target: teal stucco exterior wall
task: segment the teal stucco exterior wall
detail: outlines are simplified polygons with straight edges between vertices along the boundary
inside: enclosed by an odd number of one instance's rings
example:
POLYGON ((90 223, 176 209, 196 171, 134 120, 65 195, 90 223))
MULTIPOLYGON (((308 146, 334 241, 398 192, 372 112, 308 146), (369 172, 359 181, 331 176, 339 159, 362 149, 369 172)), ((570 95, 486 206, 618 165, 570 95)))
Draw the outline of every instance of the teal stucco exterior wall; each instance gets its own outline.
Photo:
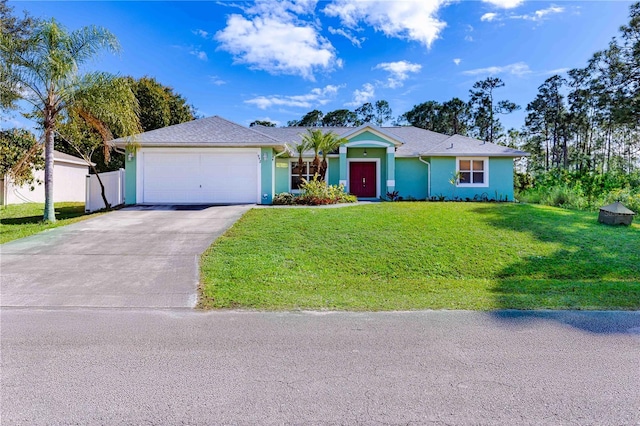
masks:
POLYGON ((329 185, 339 185, 340 169, 339 162, 339 158, 327 158, 328 164, 327 181, 329 185))
POLYGON ((367 131, 364 132, 349 139, 349 142, 372 141, 381 142, 390 145, 392 144, 388 140, 381 137, 371 132, 367 131))
POLYGON ((130 151, 127 150, 125 157, 125 205, 132 205, 137 203, 136 194, 136 171, 137 165, 136 161, 137 159, 135 153, 131 160, 129 160, 128 155, 130 151))
POLYGON ((276 158, 275 177, 275 193, 289 192, 289 182, 290 158, 276 158))
POLYGON ((396 184, 395 189, 402 198, 406 199, 410 197, 420 200, 427 199, 428 183, 428 166, 422 162, 417 158, 395 158, 395 178, 396 184))
POLYGON ((273 183, 274 163, 273 156, 275 151, 271 148, 261 148, 261 157, 260 161, 261 177, 261 189, 260 204, 271 204, 273 197, 273 183))
POLYGON ((489 174, 488 187, 455 187, 448 182, 454 175, 456 171, 456 157, 434 157, 429 159, 432 166, 431 175, 431 196, 436 197, 443 196, 449 199, 453 197, 473 199, 476 196, 480 197, 484 194, 489 200, 498 199, 513 201, 514 197, 513 188, 513 158, 498 158, 500 157, 489 158, 489 174))

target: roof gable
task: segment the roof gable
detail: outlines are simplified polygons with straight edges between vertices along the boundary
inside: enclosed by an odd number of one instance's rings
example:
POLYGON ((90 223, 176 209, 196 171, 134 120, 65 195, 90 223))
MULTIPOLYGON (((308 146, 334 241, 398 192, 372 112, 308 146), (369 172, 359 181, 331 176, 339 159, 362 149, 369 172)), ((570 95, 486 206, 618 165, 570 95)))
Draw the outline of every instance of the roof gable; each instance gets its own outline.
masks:
POLYGON ((371 124, 365 124, 355 128, 353 128, 339 135, 343 138, 347 139, 350 143, 356 142, 371 141, 386 143, 395 146, 399 146, 405 143, 403 139, 397 135, 391 133, 384 129, 371 124))

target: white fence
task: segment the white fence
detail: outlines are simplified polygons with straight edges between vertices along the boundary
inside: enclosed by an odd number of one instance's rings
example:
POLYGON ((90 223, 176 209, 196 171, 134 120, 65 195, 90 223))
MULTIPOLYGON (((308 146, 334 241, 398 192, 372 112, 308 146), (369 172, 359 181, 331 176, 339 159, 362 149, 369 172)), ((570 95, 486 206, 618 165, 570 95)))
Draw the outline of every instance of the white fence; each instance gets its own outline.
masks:
MULTIPOLYGON (((105 188, 105 194, 108 201, 112 207, 119 205, 124 203, 125 181, 125 169, 120 169, 117 171, 100 173, 100 178, 105 188)), ((91 212, 105 208, 101 193, 101 188, 96 175, 87 175, 86 188, 85 212, 91 212)))

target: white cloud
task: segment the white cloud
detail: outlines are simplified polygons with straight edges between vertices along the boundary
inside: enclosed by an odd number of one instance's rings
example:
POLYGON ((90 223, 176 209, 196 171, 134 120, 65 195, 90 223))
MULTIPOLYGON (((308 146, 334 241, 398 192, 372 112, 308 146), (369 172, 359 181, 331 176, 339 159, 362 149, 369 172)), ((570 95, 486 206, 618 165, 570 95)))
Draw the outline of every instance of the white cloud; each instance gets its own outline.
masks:
POLYGON ((374 98, 375 94, 375 89, 373 85, 369 83, 364 83, 361 90, 357 88, 353 93, 353 98, 352 102, 346 103, 345 106, 360 106, 374 98))
POLYGON ((483 14, 480 19, 482 21, 490 22, 496 19, 498 15, 497 13, 490 12, 488 13, 483 14))
POLYGON ((209 60, 208 59, 206 52, 196 49, 194 49, 189 52, 190 54, 195 56, 199 59, 205 61, 209 60))
POLYGON ((559 68, 557 69, 556 69, 545 71, 541 74, 546 75, 558 75, 563 74, 570 70, 572 68, 559 68))
POLYGON ((454 64, 457 66, 459 66, 461 62, 461 59, 460 58, 457 58, 453 59, 454 64))
POLYGON ((340 35, 346 38, 354 45, 360 48, 362 43, 366 38, 363 37, 359 38, 343 29, 334 29, 332 26, 328 27, 328 31, 332 34, 336 35, 340 35))
POLYGON ((331 100, 343 86, 328 85, 323 88, 313 88, 308 94, 300 95, 284 96, 280 95, 260 96, 244 101, 245 103, 254 105, 261 109, 266 109, 275 106, 280 106, 306 108, 310 108, 316 105, 324 105, 330 102, 331 100))
POLYGON ((387 80, 386 87, 393 88, 403 87, 403 80, 408 79, 410 73, 416 73, 420 71, 422 67, 420 64, 411 63, 403 60, 404 61, 381 63, 375 66, 374 69, 381 69, 388 72, 390 75, 387 80))
POLYGON ((299 19, 296 14, 313 13, 317 0, 286 1, 276 2, 260 0, 245 10, 249 17, 233 14, 228 17, 225 29, 217 32, 214 38, 220 43, 219 49, 230 52, 234 57, 235 63, 247 64, 250 68, 263 70, 273 74, 299 75, 306 79, 314 80, 314 71, 319 70, 328 70, 336 66, 341 66, 341 62, 337 60, 335 50, 329 41, 320 35, 314 22, 306 22, 299 19))
POLYGON ((209 36, 210 34, 206 31, 201 29, 197 29, 197 30, 192 31, 192 33, 206 39, 210 37, 209 36))
POLYGON ((485 3, 489 3, 497 7, 505 9, 510 9, 515 8, 522 4, 525 0, 481 0, 485 3))
POLYGON ((471 76, 484 75, 511 74, 511 75, 520 76, 531 73, 529 66, 523 62, 516 63, 504 66, 495 66, 483 68, 474 69, 465 71, 462 74, 471 76))
POLYGON ((547 8, 535 11, 533 14, 517 15, 513 15, 509 17, 512 19, 520 19, 534 21, 540 21, 545 19, 548 15, 561 13, 565 11, 565 8, 563 7, 553 5, 547 8))
POLYGON ((226 84, 228 83, 217 76, 210 76, 210 82, 215 85, 218 86, 220 86, 226 84))
POLYGON ((451 0, 416 0, 392 1, 343 0, 337 0, 327 5, 323 11, 327 16, 339 17, 343 25, 350 28, 356 28, 361 21, 390 37, 416 41, 429 48, 446 26, 445 22, 438 19, 437 13, 442 6, 448 4, 451 0))
POLYGON ((473 42, 474 40, 472 36, 470 35, 466 35, 464 39, 465 41, 469 42, 473 42))
POLYGON ((318 0, 282 0, 278 1, 268 0, 255 0, 252 6, 243 9, 246 13, 256 15, 289 16, 292 14, 298 15, 303 14, 313 14, 318 0))

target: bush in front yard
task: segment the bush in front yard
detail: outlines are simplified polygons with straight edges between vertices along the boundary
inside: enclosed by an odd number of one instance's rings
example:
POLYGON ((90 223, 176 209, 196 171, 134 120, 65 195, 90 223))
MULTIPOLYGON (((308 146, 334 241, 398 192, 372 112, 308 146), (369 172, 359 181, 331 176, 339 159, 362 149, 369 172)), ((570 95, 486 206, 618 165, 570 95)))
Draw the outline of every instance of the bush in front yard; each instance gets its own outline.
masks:
POLYGON ((342 203, 350 203, 357 202, 357 198, 354 196, 346 193, 343 185, 327 185, 325 182, 314 177, 311 181, 303 180, 301 187, 301 193, 297 198, 298 204, 313 205, 318 205, 342 203))
POLYGON ((304 180, 300 188, 302 192, 298 195, 287 193, 279 193, 274 196, 273 201, 273 205, 321 205, 343 203, 352 203, 357 202, 357 197, 346 193, 343 185, 328 185, 323 181, 315 178, 309 181, 304 180))
POLYGON ((281 193, 279 193, 274 196, 272 202, 272 204, 277 205, 295 205, 296 203, 296 196, 293 194, 285 192, 281 193))

